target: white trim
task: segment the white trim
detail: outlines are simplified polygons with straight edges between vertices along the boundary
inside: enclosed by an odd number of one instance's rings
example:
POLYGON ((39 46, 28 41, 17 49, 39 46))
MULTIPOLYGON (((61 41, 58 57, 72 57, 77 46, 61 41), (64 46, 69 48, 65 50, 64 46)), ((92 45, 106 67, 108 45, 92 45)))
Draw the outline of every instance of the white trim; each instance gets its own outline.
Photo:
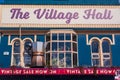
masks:
POLYGON ((86 44, 89 45, 90 45, 88 38, 88 34, 86 34, 86 44))
MULTIPOLYGON (((73 66, 73 54, 74 52, 72 48, 73 48, 73 43, 76 43, 76 47, 77 45, 78 46, 77 42, 78 41, 78 36, 77 35, 73 30, 67 29, 65 30, 60 31, 62 30, 50 30, 47 34, 49 33, 51 38, 50 37, 50 41, 46 41, 46 37, 45 39, 45 43, 50 42, 50 46, 51 44, 50 49, 50 65, 52 65, 52 53, 55 52, 59 53, 57 56, 58 60, 57 58, 58 62, 57 63, 59 68, 66 68, 66 52, 70 52, 71 54, 71 67, 68 68, 72 68, 73 66), (59 58, 59 54, 62 53, 64 54, 64 59, 63 57, 64 61, 64 67, 59 67, 59 60, 60 62, 59 58), (52 51, 52 42, 57 42, 57 51, 52 51), (63 42, 64 44, 64 51, 60 51, 58 50, 59 48, 59 42, 63 42), (71 50, 70 51, 66 51, 66 45, 65 47, 66 42, 70 42, 71 44, 71 50), (64 40, 59 40, 59 34, 62 33, 64 34, 64 40), (52 40, 52 34, 55 34, 53 33, 57 34, 57 40, 52 40), (65 34, 70 34, 70 38, 71 38, 70 40, 66 40, 66 38, 65 34), (75 41, 72 40, 72 34, 76 35, 76 38, 77 40, 75 41)), ((78 62, 78 47, 77 48, 77 51, 75 52, 77 55, 77 65, 76 63, 77 67, 79 63, 78 62)), ((47 52, 49 51, 45 52, 45 54, 49 53, 47 52)))
MULTIPOLYGON (((103 53, 103 50, 102 49, 104 49, 102 48, 102 43, 104 40, 108 40, 110 44, 110 45, 113 45, 114 44, 114 41, 113 42, 110 40, 110 38, 107 37, 103 37, 102 39, 99 39, 98 37, 94 37, 90 39, 89 44, 90 44, 90 48, 91 48, 91 62, 93 67, 93 61, 92 61, 94 58, 93 58, 94 53, 92 53, 92 42, 93 40, 98 40, 99 43, 99 52, 98 53, 99 54, 100 65, 101 67, 104 67, 104 59, 110 59, 110 61, 111 61, 112 59, 111 59, 111 52, 108 53, 103 53), (105 58, 103 57, 104 55, 109 55, 109 58, 105 58)), ((112 62, 110 62, 110 65, 113 65, 111 64, 112 62)), ((97 58, 95 58, 96 60, 97 58)), ((111 50, 111 48, 110 49, 111 50)), ((88 36, 87 36, 88 37, 88 36)), ((87 38, 88 39, 88 38, 87 38)))
POLYGON ((37 40, 37 35, 35 33, 34 38, 34 42, 38 41, 37 40))
MULTIPOLYGON (((23 56, 21 58, 23 61, 23 66, 24 68, 28 68, 29 67, 25 67, 24 54, 24 45, 26 40, 28 40, 32 42, 34 41, 30 38, 24 38, 23 41, 23 56)), ((32 59, 31 58, 31 60, 32 60, 32 59)))
POLYGON ((12 46, 15 40, 20 40, 21 42, 21 39, 19 38, 14 38, 11 42, 12 46))
POLYGON ((13 45, 10 43, 11 35, 8 35, 8 45, 13 45))
POLYGON ((102 43, 104 40, 107 40, 111 43, 109 44, 113 44, 113 43, 110 38, 107 37, 103 37, 101 40, 102 43))
POLYGON ((112 36, 113 44, 111 45, 115 45, 115 37, 113 33, 112 36))
POLYGON ((24 44, 26 40, 30 40, 32 42, 34 41, 30 38, 24 38, 23 40, 24 44))
MULTIPOLYGON (((11 54, 11 66, 13 66, 13 54, 14 54, 14 44, 16 40, 19 40, 20 41, 20 46, 21 46, 21 43, 22 42, 20 38, 15 38, 11 41, 11 45, 12 45, 12 54, 11 54)), ((21 55, 21 52, 20 52, 20 55, 21 55)), ((21 60, 20 60, 20 63, 21 63, 21 60)), ((21 50, 20 51, 21 51, 21 50)), ((21 65, 21 64, 20 65, 21 65)))
MULTIPOLYGON (((94 66, 93 64, 93 60, 94 58, 93 59, 93 54, 96 54, 94 53, 92 51, 92 44, 93 40, 97 40, 99 45, 98 47, 100 47, 100 39, 96 37, 92 37, 94 38, 91 38, 89 44, 90 44, 91 52, 91 60, 92 66, 94 66)), ((99 65, 98 65, 99 67, 101 63, 100 62, 100 53, 98 53, 100 52, 96 53, 98 55, 98 58, 97 58, 99 61, 99 65)), ((98 51, 99 51, 99 50, 98 49, 98 51)))
POLYGON ((32 42, 34 41, 30 38, 25 38, 22 40, 19 38, 14 38, 11 42, 12 48, 11 61, 11 67, 13 64, 13 59, 14 49, 13 51, 14 47, 14 43, 16 40, 20 40, 20 66, 26 68, 25 66, 24 59, 24 44, 26 40, 30 40, 32 42))
POLYGON ((101 41, 98 37, 92 37, 89 41, 90 46, 92 42, 92 40, 98 40, 99 44, 101 41))

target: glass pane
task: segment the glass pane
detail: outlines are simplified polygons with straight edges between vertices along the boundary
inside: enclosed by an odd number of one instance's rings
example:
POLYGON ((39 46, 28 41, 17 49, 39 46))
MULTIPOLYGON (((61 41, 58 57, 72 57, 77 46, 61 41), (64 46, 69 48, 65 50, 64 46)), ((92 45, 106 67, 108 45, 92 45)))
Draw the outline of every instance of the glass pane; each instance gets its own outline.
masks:
POLYGON ((64 51, 64 42, 59 42, 59 51, 64 51))
POLYGON ((60 67, 64 67, 64 53, 59 53, 59 65, 60 67))
POLYGON ((61 33, 59 35, 59 40, 64 40, 64 35, 65 34, 61 33))
POLYGON ((52 67, 57 67, 58 66, 57 63, 57 53, 52 53, 52 67))
POLYGON ((108 40, 103 40, 102 44, 103 52, 104 53, 109 53, 110 51, 110 46, 108 40))
POLYGON ((92 60, 93 62, 93 66, 99 66, 99 62, 100 64, 99 59, 94 59, 92 60))
POLYGON ((31 56, 27 54, 24 54, 24 59, 25 67, 30 67, 31 65, 31 56))
POLYGON ((93 55, 93 58, 98 58, 100 56, 96 55, 93 55))
POLYGON ((92 53, 98 53, 99 51, 99 44, 97 40, 93 40, 92 45, 92 53))
POLYGON ((50 51, 50 43, 47 43, 46 47, 46 51, 50 51))
POLYGON ((73 41, 77 41, 77 36, 74 34, 72 34, 72 39, 73 41))
POLYGON ((53 33, 55 34, 52 34, 52 40, 57 40, 57 34, 53 33))
POLYGON ((110 59, 104 59, 104 67, 109 67, 110 65, 110 59))
POLYGON ((66 42, 66 51, 71 51, 71 42, 66 42))
POLYGON ((50 53, 46 53, 46 66, 50 66, 50 53))
POLYGON ((57 51, 57 42, 52 42, 52 51, 57 51))
POLYGON ((25 41, 24 47, 25 53, 30 54, 32 54, 32 45, 31 41, 27 40, 28 41, 25 41))
POLYGON ((20 66, 20 54, 16 54, 12 55, 14 56, 14 65, 19 66, 20 66))
POLYGON ((76 51, 77 53, 77 44, 75 43, 73 43, 73 51, 76 51))
POLYGON ((50 41, 50 34, 47 34, 46 37, 46 41, 50 41))
POLYGON ((71 34, 66 34, 66 40, 71 40, 71 34))
POLYGON ((14 47, 14 53, 20 53, 20 41, 18 39, 16 42, 15 40, 14 47))
POLYGON ((66 53, 66 67, 72 67, 71 60, 71 53, 66 53))
POLYGON ((110 55, 103 55, 104 58, 110 58, 110 55))
POLYGON ((73 53, 73 66, 76 67, 77 67, 77 54, 75 53, 73 53))

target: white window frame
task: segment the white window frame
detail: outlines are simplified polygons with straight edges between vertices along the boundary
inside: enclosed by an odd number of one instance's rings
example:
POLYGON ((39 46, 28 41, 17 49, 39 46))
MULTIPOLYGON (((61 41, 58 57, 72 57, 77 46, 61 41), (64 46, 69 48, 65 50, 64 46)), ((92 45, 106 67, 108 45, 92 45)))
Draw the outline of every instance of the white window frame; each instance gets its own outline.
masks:
POLYGON ((100 65, 97 67, 101 66, 99 67, 105 67, 104 64, 104 59, 109 59, 110 61, 110 66, 112 66, 112 62, 111 53, 112 55, 111 50, 111 46, 110 45, 113 44, 111 40, 109 38, 105 37, 101 38, 103 39, 96 38, 98 37, 94 37, 90 39, 90 43, 91 51, 91 60, 92 66, 94 66, 93 63, 92 59, 93 61, 93 59, 98 59, 99 58, 100 62, 100 65), (103 49, 102 51, 103 47, 102 49, 102 43, 104 40, 108 40, 109 42, 109 46, 110 48, 109 47, 110 51, 109 53, 103 53, 103 49), (97 53, 93 53, 92 50, 92 44, 93 40, 97 40, 99 43, 99 52, 97 53), (92 56, 94 55, 98 55, 98 57, 98 58, 95 58, 92 56), (104 55, 109 55, 109 57, 107 58, 104 57, 104 55))

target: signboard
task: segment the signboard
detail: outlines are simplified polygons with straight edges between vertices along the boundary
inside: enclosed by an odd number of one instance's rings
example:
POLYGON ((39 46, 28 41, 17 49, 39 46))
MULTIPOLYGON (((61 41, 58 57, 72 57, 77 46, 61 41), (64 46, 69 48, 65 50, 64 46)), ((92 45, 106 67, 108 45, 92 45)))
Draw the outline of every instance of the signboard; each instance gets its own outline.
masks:
POLYGON ((91 8, 87 7, 89 8, 83 7, 84 8, 74 7, 67 7, 63 8, 61 7, 57 8, 53 7, 54 8, 50 7, 51 8, 47 7, 39 7, 41 6, 35 7, 27 7, 27 5, 24 7, 17 7, 13 6, 15 7, 10 6, 8 7, 2 8, 1 17, 2 15, 1 19, 1 23, 4 24, 9 24, 7 23, 12 24, 120 24, 120 20, 119 22, 120 16, 120 10, 119 6, 118 8, 96 8, 98 7, 91 8))
POLYGON ((56 68, 58 69, 50 68, 27 68, 29 69, 21 68, 1 68, 0 71, 0 75, 115 75, 116 71, 119 70, 120 70, 120 69, 112 68, 95 68, 97 69, 93 68, 56 68))

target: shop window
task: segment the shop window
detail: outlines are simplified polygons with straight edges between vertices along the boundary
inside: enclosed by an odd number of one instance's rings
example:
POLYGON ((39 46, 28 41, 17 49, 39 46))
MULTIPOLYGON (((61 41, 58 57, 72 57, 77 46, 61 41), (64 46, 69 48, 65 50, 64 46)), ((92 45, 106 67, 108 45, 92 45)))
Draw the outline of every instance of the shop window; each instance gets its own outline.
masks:
POLYGON ((71 53, 66 53, 66 67, 72 67, 71 58, 71 53))
POLYGON ((64 51, 64 42, 59 42, 59 51, 64 51))
POLYGON ((46 53, 46 66, 50 66, 50 53, 46 53))
POLYGON ((46 41, 50 41, 50 34, 47 34, 46 37, 46 41))
POLYGON ((105 39, 105 40, 102 41, 102 51, 103 49, 102 53, 103 52, 102 56, 103 54, 103 63, 105 67, 107 67, 111 66, 111 55, 110 46, 110 42, 109 41, 105 39))
POLYGON ((18 40, 17 39, 14 43, 14 53, 20 53, 20 41, 18 40))
POLYGON ((93 40, 92 43, 92 53, 99 53, 99 42, 97 40, 93 40))
POLYGON ((110 45, 108 40, 103 40, 102 45, 103 54, 104 53, 109 53, 110 51, 110 45))
POLYGON ((46 46, 46 52, 49 51, 50 51, 50 43, 47 43, 46 46))
POLYGON ((12 65, 16 66, 20 66, 20 40, 15 40, 13 46, 13 50, 14 48, 13 53, 13 61, 12 59, 13 63, 12 65))
POLYGON ((71 34, 66 34, 66 40, 71 40, 71 34))
POLYGON ((31 61, 32 49, 32 42, 30 40, 26 40, 24 44, 24 61, 25 67, 30 67, 31 65, 31 61))
POLYGON ((58 57, 57 59, 57 53, 52 53, 52 67, 57 67, 57 65, 58 59, 57 61, 58 57))
POLYGON ((58 34, 54 33, 52 35, 52 40, 57 40, 57 35, 58 34))
POLYGON ((111 63, 110 59, 103 59, 104 66, 106 67, 110 67, 111 66, 110 63, 111 63))
POLYGON ((59 30, 51 30, 46 36, 47 39, 47 36, 48 34, 53 35, 49 37, 52 38, 51 41, 49 41, 46 39, 46 53, 45 51, 46 57, 46 65, 48 65, 48 63, 53 67, 58 67, 62 68, 71 67, 76 67, 77 65, 77 58, 78 54, 77 49, 77 35, 75 35, 75 32, 71 30, 61 30, 63 31, 59 30), (48 50, 49 52, 50 56, 49 60, 50 58, 49 62, 47 58, 48 58, 48 57, 48 50), (73 53, 74 51, 74 55, 73 57, 73 53), (74 58, 74 63, 73 61, 74 58), (72 37, 73 35, 73 39, 72 37))
POLYGON ((75 43, 73 43, 73 51, 77 52, 77 44, 75 43))
POLYGON ((59 67, 64 67, 64 53, 59 53, 59 67))
POLYGON ((57 42, 52 42, 52 51, 57 51, 57 42))
POLYGON ((77 36, 74 34, 72 34, 72 39, 73 41, 77 41, 77 36))
POLYGON ((110 43, 109 39, 103 39, 99 40, 96 39, 92 40, 91 47, 92 52, 91 50, 92 54, 91 53, 92 57, 92 60, 93 66, 101 66, 108 67, 109 66, 110 68, 111 64, 111 56, 110 43))
POLYGON ((95 39, 96 40, 92 40, 91 49, 92 47, 92 65, 95 66, 100 66, 100 61, 99 48, 100 44, 99 46, 99 41, 95 39))
POLYGON ((98 59, 92 59, 93 63, 93 66, 99 66, 100 62, 100 60, 98 59))
POLYGON ((60 33, 59 36, 59 40, 64 40, 64 33, 60 33))
POLYGON ((71 51, 71 42, 67 42, 65 43, 66 49, 66 51, 71 51))
POLYGON ((77 67, 77 54, 75 53, 73 53, 73 66, 76 67, 77 67))

